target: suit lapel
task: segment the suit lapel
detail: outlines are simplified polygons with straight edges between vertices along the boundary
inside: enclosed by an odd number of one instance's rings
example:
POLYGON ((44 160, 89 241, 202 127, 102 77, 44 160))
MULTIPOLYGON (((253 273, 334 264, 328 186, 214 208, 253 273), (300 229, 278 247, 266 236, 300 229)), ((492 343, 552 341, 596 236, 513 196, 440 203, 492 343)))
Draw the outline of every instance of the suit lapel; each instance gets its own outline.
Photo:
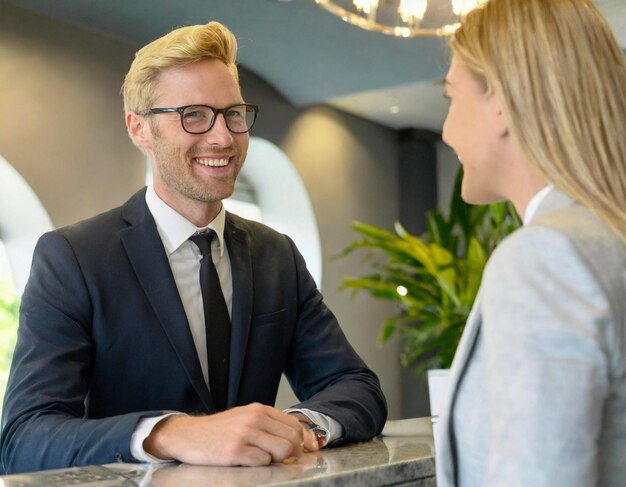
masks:
POLYGON ((531 222, 547 215, 552 212, 553 212, 576 204, 570 197, 556 189, 554 187, 544 198, 539 204, 531 220, 531 222))
POLYGON ((182 303, 180 299, 169 263, 154 221, 145 202, 145 189, 136 194, 122 209, 122 216, 132 225, 121 234, 121 241, 139 281, 159 321, 184 368, 191 383, 209 412, 215 409, 203 377, 199 361, 182 303))
POLYGON ((441 418, 442 431, 440 441, 438 477, 442 486, 451 486, 456 485, 456 448, 452 414, 460 382, 464 374, 480 329, 482 319, 480 311, 480 290, 479 290, 465 327, 451 366, 446 396, 442 407, 441 418))
MULTIPOLYGON (((447 392, 442 409, 441 418, 442 432, 438 455, 439 459, 437 466, 438 485, 447 486, 453 486, 457 485, 456 473, 457 474, 455 435, 453 420, 453 412, 459 386, 469 362, 481 327, 482 319, 480 308, 481 294, 480 289, 468 319, 451 367, 447 392)), ((544 217, 551 212, 573 204, 573 200, 556 189, 552 189, 539 204, 531 221, 544 217)))
POLYGON ((239 221, 231 213, 227 214, 224 236, 228 250, 231 266, 233 290, 232 305, 231 328, 228 407, 236 405, 247 346, 252 316, 253 300, 253 272, 248 233, 241 226, 239 221))

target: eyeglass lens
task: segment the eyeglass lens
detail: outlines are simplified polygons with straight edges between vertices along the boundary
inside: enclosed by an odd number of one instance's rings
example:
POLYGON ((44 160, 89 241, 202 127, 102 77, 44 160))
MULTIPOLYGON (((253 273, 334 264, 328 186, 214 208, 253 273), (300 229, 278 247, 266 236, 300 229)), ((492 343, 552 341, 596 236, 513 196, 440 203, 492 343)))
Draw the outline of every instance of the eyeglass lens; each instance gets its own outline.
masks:
MULTIPOLYGON (((182 115, 182 121, 184 129, 191 133, 203 133, 207 132, 214 122, 215 114, 214 110, 209 107, 203 106, 190 106, 185 108, 182 115)), ((228 107, 222 112, 228 129, 232 132, 237 133, 243 133, 248 131, 254 123, 256 114, 253 107, 241 104, 228 107)))

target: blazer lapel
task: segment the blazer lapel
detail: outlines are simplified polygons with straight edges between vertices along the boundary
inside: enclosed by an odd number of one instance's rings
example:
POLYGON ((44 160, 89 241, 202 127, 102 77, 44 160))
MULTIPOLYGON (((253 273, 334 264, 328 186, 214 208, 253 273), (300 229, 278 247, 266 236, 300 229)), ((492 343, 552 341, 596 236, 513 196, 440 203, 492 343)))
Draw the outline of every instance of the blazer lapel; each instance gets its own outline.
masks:
MULTIPOLYGON (((480 310, 481 293, 480 289, 468 319, 451 367, 446 397, 443 406, 440 420, 442 427, 438 456, 437 471, 438 485, 445 486, 457 486, 456 472, 457 470, 455 436, 453 420, 453 411, 459 386, 466 369, 479 333, 482 321, 480 310)), ((533 221, 551 212, 573 204, 573 200, 556 189, 552 189, 539 204, 533 217, 533 221)))
POLYGON ((547 215, 550 213, 576 204, 571 198, 557 189, 553 188, 544 198, 539 204, 531 220, 531 222, 547 215))
POLYGON ((445 486, 451 486, 456 485, 456 448, 452 414, 459 385, 465 371, 480 329, 481 322, 480 305, 480 290, 479 290, 465 327, 451 366, 446 396, 443 403, 440 421, 442 425, 438 456, 437 469, 438 485, 445 486))
POLYGON ((154 221, 145 203, 145 189, 136 194, 122 209, 122 216, 132 225, 121 236, 121 241, 139 281, 159 321, 184 368, 191 383, 208 410, 212 412, 215 408, 202 374, 201 368, 183 306, 178 293, 172 272, 154 221))
POLYGON ((252 316, 253 300, 253 271, 248 234, 228 211, 224 235, 231 263, 232 282, 233 286, 229 375, 228 407, 236 406, 239 388, 247 347, 252 316))

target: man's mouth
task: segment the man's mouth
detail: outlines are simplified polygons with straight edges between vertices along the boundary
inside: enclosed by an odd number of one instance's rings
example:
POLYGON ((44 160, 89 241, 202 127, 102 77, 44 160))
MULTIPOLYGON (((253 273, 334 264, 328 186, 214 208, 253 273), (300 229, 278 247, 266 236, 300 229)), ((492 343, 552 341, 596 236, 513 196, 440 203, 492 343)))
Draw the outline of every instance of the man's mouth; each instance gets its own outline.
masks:
POLYGON ((222 167, 228 165, 229 159, 228 157, 217 158, 199 157, 194 158, 195 162, 196 162, 205 166, 216 167, 222 167))

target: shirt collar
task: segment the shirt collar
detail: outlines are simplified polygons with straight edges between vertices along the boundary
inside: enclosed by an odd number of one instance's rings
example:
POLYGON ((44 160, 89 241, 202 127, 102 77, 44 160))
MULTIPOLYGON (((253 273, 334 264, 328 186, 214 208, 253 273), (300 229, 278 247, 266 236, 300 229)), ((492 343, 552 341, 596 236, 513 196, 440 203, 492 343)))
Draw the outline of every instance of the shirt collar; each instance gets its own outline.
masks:
POLYGON ((198 227, 196 226, 164 202, 156 193, 152 185, 148 185, 146 193, 146 203, 156 223, 158 231, 168 255, 173 253, 194 234, 210 228, 214 230, 218 238, 220 254, 222 257, 224 249, 225 210, 223 204, 217 216, 205 227, 198 227))
POLYGON ((545 198, 554 188, 552 185, 547 185, 532 197, 527 206, 526 209, 523 220, 524 225, 526 225, 531 221, 535 214, 538 208, 541 203, 545 198))

